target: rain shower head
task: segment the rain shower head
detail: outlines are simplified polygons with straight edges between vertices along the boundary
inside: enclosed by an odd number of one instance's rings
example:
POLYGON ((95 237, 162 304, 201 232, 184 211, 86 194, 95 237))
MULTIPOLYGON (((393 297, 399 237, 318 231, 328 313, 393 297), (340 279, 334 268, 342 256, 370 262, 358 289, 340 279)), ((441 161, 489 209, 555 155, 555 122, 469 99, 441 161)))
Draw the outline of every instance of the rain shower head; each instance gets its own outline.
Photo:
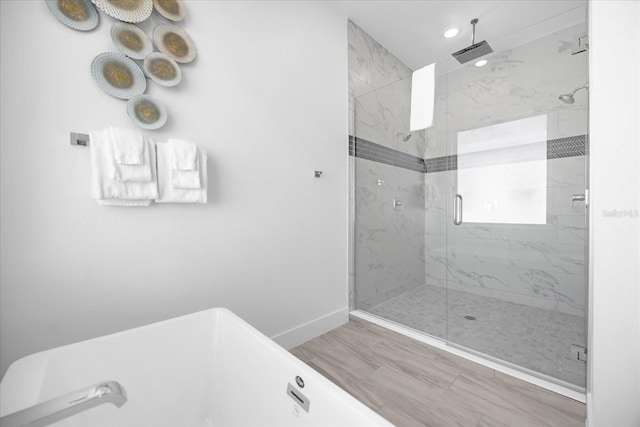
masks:
POLYGON ((565 94, 560 95, 558 99, 563 102, 567 104, 574 104, 575 100, 574 98, 574 94, 578 91, 582 89, 588 89, 588 83, 585 83, 585 84, 578 87, 574 89, 571 93, 565 94))
POLYGON ((475 26, 478 22, 478 18, 471 20, 471 24, 473 25, 472 40, 471 46, 469 46, 452 54, 452 55, 459 63, 463 64, 478 58, 485 55, 493 52, 493 50, 490 46, 486 41, 482 41, 478 43, 475 43, 475 26))

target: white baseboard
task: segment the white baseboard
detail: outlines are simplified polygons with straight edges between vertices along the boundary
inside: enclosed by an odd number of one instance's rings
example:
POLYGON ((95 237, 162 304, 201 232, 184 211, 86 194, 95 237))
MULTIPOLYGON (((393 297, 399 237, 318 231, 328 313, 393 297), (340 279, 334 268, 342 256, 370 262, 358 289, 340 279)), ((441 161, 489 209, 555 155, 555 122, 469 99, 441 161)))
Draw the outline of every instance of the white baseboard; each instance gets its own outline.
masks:
POLYGON ((325 315, 283 332, 276 334, 270 338, 287 350, 295 347, 307 341, 323 334, 348 322, 349 314, 349 308, 345 307, 325 315))

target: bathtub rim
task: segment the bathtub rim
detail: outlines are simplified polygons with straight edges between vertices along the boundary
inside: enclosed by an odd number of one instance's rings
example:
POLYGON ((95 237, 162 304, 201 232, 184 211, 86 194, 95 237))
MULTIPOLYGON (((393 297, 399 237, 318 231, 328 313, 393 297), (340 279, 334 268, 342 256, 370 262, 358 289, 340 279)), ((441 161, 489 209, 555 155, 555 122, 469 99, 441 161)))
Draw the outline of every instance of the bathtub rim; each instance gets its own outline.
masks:
POLYGON ((331 381, 322 374, 301 360, 226 307, 215 307, 170 318, 128 329, 48 349, 22 357, 11 364, 0 384, 0 416, 4 416, 40 403, 39 397, 41 385, 51 359, 58 353, 66 351, 78 346, 115 338, 120 336, 133 334, 143 329, 161 327, 168 324, 182 322, 185 318, 202 317, 210 317, 214 324, 219 323, 222 316, 227 317, 251 334, 254 339, 267 346, 279 356, 293 363, 295 367, 304 371, 311 371, 315 377, 315 382, 319 388, 324 388, 333 395, 337 394, 346 405, 355 409, 364 420, 369 420, 377 425, 391 425, 380 415, 331 381), (17 393, 13 390, 28 390, 29 394, 17 393))

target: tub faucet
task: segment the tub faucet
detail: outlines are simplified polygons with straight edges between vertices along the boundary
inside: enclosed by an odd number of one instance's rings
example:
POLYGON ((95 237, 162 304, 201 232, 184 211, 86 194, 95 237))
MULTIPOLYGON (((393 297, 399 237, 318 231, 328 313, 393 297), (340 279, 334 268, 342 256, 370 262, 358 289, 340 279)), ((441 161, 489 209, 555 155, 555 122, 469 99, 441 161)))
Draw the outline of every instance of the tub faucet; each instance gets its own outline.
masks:
POLYGON ((39 427, 48 425, 89 409, 104 403, 111 403, 120 408, 127 400, 127 396, 124 388, 117 381, 104 381, 89 387, 78 390, 70 393, 38 404, 33 406, 13 413, 0 418, 0 427, 16 427, 20 426, 39 427))

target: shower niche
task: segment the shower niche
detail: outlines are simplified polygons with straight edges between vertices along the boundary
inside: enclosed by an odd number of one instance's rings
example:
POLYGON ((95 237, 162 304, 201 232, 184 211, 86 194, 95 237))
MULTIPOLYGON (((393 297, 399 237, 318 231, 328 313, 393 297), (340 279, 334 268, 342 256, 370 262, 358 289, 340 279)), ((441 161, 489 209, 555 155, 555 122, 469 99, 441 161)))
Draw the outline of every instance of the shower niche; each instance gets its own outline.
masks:
POLYGON ((435 338, 460 349, 581 393, 585 391, 586 363, 574 350, 586 347, 587 221, 585 201, 587 138, 587 53, 572 54, 572 40, 587 31, 584 23, 546 32, 534 39, 498 51, 507 41, 488 41, 497 50, 483 57, 489 62, 483 67, 458 63, 453 57, 424 59, 438 64, 434 126, 406 137, 410 114, 411 70, 356 24, 349 22, 350 155, 351 175, 351 308, 435 338), (396 210, 396 202, 401 201, 404 208, 396 210), (574 103, 565 102, 570 94, 574 103))

